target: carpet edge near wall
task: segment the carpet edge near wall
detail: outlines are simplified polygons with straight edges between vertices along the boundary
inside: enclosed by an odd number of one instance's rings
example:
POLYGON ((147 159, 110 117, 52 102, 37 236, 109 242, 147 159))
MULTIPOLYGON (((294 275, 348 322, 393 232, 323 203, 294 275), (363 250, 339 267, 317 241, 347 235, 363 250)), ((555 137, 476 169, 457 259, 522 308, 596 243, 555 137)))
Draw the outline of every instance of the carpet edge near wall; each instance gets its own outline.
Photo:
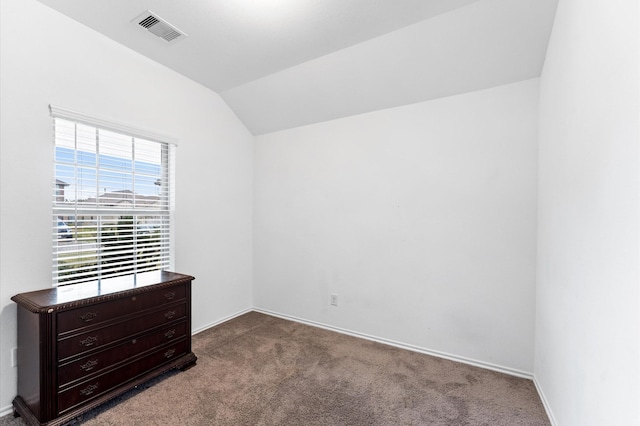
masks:
POLYGON ((533 383, 547 415, 552 426, 558 426, 558 424, 544 392, 534 373, 526 372, 466 358, 431 350, 386 339, 337 327, 284 314, 255 307, 249 310, 312 326, 343 334, 376 342, 415 352, 449 360, 513 376, 531 380, 533 383))
POLYGON ((237 312, 226 316, 213 322, 197 328, 198 329, 192 329, 191 332, 192 336, 231 320, 235 318, 245 314, 257 310, 251 307, 247 308, 241 310, 237 312))
POLYGON ((534 375, 533 373, 502 366, 484 362, 447 353, 433 350, 399 342, 338 327, 285 314, 256 307, 252 309, 252 311, 296 322, 307 325, 324 329, 351 336, 410 351, 465 364, 509 375, 534 381, 534 375))
MULTIPOLYGON (((552 426, 558 426, 544 393, 534 374, 527 372, 496 365, 423 348, 350 330, 341 328, 318 322, 308 320, 256 307, 250 307, 226 316, 211 323, 192 330, 192 336, 224 323, 240 316, 253 311, 268 315, 335 332, 415 352, 449 360, 526 379, 532 380, 552 426)), ((11 414, 14 411, 12 405, 0 408, 0 417, 11 414)))

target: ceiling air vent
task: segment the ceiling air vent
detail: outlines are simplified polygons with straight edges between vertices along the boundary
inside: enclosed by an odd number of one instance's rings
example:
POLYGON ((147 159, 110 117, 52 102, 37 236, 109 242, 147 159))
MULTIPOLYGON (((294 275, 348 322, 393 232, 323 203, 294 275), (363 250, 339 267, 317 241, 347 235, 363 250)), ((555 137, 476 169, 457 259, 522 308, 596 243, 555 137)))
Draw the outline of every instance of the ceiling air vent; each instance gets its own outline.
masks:
POLYGON ((132 22, 140 27, 145 29, 156 36, 161 38, 169 43, 174 42, 187 36, 186 34, 164 20, 151 11, 147 10, 132 21, 132 22))

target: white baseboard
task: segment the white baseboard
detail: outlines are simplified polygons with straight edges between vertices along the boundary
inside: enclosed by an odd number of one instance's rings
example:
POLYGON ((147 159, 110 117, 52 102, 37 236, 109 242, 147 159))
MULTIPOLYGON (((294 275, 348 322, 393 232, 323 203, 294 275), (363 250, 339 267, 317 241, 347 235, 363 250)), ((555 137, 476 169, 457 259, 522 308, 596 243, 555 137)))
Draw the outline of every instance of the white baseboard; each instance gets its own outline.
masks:
POLYGON ((11 405, 10 405, 0 408, 0 417, 3 417, 7 415, 13 414, 13 406, 11 405))
POLYGON ((542 388, 534 375, 533 381, 536 388, 538 394, 541 400, 547 415, 552 426, 557 426, 558 424, 554 416, 545 394, 544 393, 542 388))
POLYGON ((204 326, 200 327, 196 329, 192 329, 192 335, 194 335, 208 329, 228 321, 239 316, 255 310, 251 308, 247 308, 218 320, 204 326))
POLYGON ((437 351, 387 339, 337 327, 284 314, 259 308, 253 308, 254 311, 281 318, 324 329, 380 343, 415 352, 433 356, 482 368, 526 379, 533 380, 533 375, 532 373, 511 368, 484 362, 443 352, 437 351))

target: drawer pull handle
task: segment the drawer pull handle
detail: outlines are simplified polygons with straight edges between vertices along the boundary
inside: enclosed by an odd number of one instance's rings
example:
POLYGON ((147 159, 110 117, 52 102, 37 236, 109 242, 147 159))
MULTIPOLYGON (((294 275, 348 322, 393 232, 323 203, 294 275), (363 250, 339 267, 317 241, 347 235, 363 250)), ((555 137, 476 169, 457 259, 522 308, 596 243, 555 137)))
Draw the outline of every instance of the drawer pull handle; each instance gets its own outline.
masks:
POLYGON ((87 347, 93 346, 97 341, 98 340, 97 336, 90 336, 85 339, 80 341, 80 345, 87 347))
POLYGON ((99 384, 100 383, 96 383, 91 385, 90 385, 80 391, 81 394, 86 396, 90 395, 98 388, 99 384))
POLYGON ((168 319, 170 319, 174 317, 176 313, 175 311, 168 311, 164 316, 168 319))
POLYGON ((96 312, 86 312, 86 313, 80 316, 80 319, 85 322, 90 322, 94 320, 98 315, 96 312))
POLYGON ((175 349, 170 349, 164 353, 165 358, 171 358, 175 353, 176 352, 175 349))
POLYGON ((167 300, 172 300, 175 296, 175 292, 168 292, 164 295, 167 300))
POLYGON ((86 372, 87 372, 95 368, 95 367, 98 363, 98 362, 97 358, 96 360, 90 360, 88 361, 84 364, 80 365, 80 368, 86 372))
POLYGON ((169 330, 164 334, 166 338, 170 339, 171 338, 175 335, 175 329, 171 329, 173 330, 169 330))

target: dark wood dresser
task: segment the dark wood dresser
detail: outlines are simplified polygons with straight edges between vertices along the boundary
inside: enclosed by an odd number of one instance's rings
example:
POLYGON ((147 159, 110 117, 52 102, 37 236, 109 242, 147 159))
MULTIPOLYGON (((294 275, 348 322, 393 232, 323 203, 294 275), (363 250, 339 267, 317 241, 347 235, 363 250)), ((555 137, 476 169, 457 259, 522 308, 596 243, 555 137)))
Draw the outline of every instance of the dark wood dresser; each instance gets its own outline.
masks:
POLYGON ((40 425, 60 425, 148 380, 174 368, 186 369, 194 365, 197 359, 191 349, 191 276, 164 271, 156 271, 19 294, 11 298, 18 304, 18 395, 13 402, 15 414, 23 417, 27 424, 40 425))

